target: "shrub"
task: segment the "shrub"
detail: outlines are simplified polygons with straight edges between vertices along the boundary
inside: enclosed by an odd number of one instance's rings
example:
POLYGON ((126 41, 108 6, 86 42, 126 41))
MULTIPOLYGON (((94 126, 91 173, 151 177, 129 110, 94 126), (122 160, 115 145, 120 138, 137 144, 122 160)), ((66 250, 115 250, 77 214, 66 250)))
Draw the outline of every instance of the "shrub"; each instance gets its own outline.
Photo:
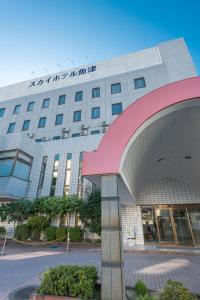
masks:
POLYGON ((38 290, 40 294, 46 294, 58 296, 63 296, 80 297, 84 299, 89 299, 93 297, 95 290, 95 286, 97 279, 97 271, 96 267, 92 266, 62 265, 54 268, 51 268, 47 271, 43 273, 40 286, 38 290))
POLYGON ((58 227, 56 230, 56 239, 60 239, 57 241, 64 242, 66 240, 67 230, 67 228, 65 227, 58 227))
POLYGON ((28 224, 31 228, 31 233, 34 240, 39 240, 41 232, 49 226, 49 221, 46 217, 42 216, 33 216, 28 220, 28 224))
POLYGON ((0 226, 0 236, 2 237, 6 235, 6 228, 4 226, 0 226))
POLYGON ((159 300, 196 300, 197 298, 181 283, 176 281, 170 280, 168 280, 163 292, 161 294, 159 298, 159 300))
POLYGON ((50 226, 46 228, 44 232, 44 236, 47 241, 52 241, 56 239, 56 233, 57 227, 51 226, 50 226))
POLYGON ((147 288, 144 283, 140 280, 138 280, 135 285, 134 288, 134 290, 137 296, 143 296, 143 297, 148 294, 148 292, 147 288))
POLYGON ((15 229, 15 233, 14 235, 16 239, 21 240, 23 241, 28 239, 30 236, 31 230, 29 225, 27 224, 19 224, 21 225, 17 225, 15 229))
POLYGON ((83 232, 80 227, 71 227, 67 230, 69 230, 69 233, 70 241, 74 242, 78 242, 82 240, 83 238, 83 232))

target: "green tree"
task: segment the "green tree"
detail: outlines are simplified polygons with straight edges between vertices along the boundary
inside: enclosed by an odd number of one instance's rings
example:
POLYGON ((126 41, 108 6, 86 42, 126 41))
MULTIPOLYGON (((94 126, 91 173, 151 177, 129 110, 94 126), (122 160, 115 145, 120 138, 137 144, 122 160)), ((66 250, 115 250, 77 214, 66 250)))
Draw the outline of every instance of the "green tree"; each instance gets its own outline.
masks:
POLYGON ((31 230, 31 234, 33 239, 35 240, 39 240, 40 238, 41 232, 45 230, 49 225, 49 219, 47 217, 43 216, 34 216, 30 218, 29 218, 27 223, 29 227, 30 225, 31 230))
POLYGON ((74 195, 69 195, 71 196, 64 196, 60 199, 61 207, 61 217, 67 218, 67 227, 71 226, 70 225, 71 218, 75 213, 75 218, 77 218, 78 214, 79 214, 82 203, 82 201, 78 196, 74 195))
POLYGON ((101 234, 101 194, 99 189, 95 188, 87 195, 85 201, 83 201, 81 206, 80 213, 80 218, 81 220, 88 229, 93 233, 95 233, 99 235, 101 234))
POLYGON ((50 221, 57 216, 59 216, 61 213, 62 212, 61 197, 42 197, 34 200, 33 205, 33 209, 34 215, 45 215, 49 220, 50 221))
POLYGON ((32 213, 33 205, 31 201, 26 199, 21 199, 19 200, 18 200, 4 204, 1 205, 0 210, 0 215, 1 221, 16 222, 19 224, 23 223, 24 221, 28 219, 28 218, 32 213))

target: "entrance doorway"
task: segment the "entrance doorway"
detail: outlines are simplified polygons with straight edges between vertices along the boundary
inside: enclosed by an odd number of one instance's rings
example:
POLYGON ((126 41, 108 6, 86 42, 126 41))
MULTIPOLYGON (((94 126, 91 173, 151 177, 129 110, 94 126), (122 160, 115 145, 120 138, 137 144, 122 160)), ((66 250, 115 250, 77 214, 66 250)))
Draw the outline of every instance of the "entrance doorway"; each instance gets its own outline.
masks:
POLYGON ((173 243, 179 245, 193 245, 192 231, 191 228, 188 214, 186 208, 162 208, 164 209, 157 208, 156 211, 156 219, 157 223, 158 233, 159 242, 162 243, 173 243))
POLYGON ((141 207, 141 212, 143 228, 144 238, 145 243, 159 243, 162 245, 168 244, 182 246, 200 246, 200 205, 170 205, 172 206, 164 205, 155 206, 145 206, 141 207))

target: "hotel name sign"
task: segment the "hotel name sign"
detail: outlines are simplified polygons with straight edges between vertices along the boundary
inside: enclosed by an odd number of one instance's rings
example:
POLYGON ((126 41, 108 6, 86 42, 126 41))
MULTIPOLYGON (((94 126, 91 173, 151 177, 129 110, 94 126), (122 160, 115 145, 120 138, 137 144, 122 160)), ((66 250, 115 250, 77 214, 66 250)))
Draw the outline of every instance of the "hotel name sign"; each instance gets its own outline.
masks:
POLYGON ((69 73, 65 73, 61 74, 59 72, 59 75, 55 75, 51 76, 46 79, 40 79, 32 81, 30 83, 28 87, 35 87, 40 86, 44 84, 48 84, 54 82, 61 81, 59 80, 64 80, 65 78, 69 78, 83 75, 97 71, 96 70, 96 66, 90 66, 86 68, 82 68, 76 71, 73 71, 69 73))

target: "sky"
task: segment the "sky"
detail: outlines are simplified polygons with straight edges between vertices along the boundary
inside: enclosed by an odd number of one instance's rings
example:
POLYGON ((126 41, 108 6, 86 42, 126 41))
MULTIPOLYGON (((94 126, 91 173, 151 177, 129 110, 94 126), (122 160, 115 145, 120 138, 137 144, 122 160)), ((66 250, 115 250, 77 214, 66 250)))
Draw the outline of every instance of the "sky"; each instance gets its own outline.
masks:
POLYGON ((200 0, 169 0, 165 1, 153 0, 76 0, 0 0, 0 86, 6 85, 59 71, 88 64, 148 48, 167 40, 184 37, 199 74, 200 71, 200 16, 200 0))

